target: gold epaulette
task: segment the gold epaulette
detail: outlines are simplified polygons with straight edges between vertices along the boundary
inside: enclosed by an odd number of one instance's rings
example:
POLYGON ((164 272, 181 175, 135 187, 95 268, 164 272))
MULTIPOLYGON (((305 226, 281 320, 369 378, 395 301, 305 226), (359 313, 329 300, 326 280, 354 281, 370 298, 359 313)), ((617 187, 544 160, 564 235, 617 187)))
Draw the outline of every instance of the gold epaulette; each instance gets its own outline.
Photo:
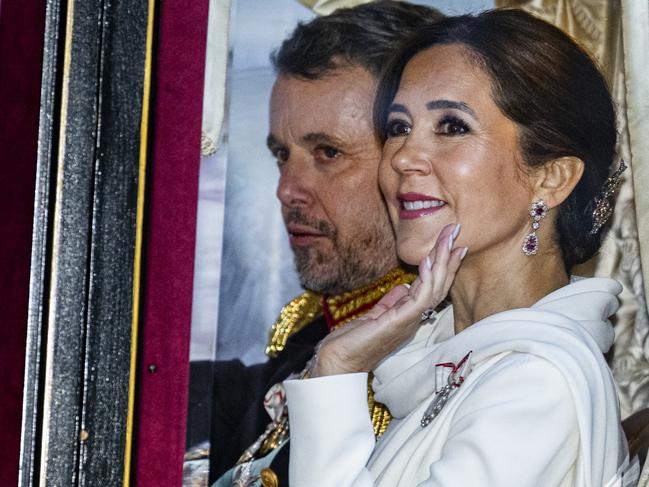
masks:
POLYGON ((285 347, 288 339, 292 334, 296 333, 322 313, 322 296, 309 290, 294 299, 283 307, 277 320, 273 325, 270 332, 270 338, 265 351, 266 355, 272 358, 276 357, 285 347))

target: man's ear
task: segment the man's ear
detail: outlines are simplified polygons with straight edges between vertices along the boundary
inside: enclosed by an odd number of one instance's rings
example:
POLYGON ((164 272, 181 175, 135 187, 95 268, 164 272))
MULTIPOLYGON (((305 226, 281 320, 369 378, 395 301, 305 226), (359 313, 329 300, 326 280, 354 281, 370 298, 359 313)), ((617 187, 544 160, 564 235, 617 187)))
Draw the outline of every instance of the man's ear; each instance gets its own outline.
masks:
POLYGON ((543 199, 546 205, 552 208, 559 206, 571 193, 582 177, 584 170, 584 162, 579 158, 571 156, 567 156, 552 160, 547 162, 537 169, 534 179, 534 193, 543 199))

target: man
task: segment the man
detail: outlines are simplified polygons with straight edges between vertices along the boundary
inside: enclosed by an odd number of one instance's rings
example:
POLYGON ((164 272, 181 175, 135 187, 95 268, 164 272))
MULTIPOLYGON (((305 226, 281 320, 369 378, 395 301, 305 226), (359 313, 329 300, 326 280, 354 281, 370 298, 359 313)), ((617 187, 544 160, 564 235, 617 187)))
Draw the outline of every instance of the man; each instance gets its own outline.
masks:
MULTIPOLYGON (((307 291, 287 305, 273 327, 266 353, 271 357, 267 363, 245 368, 239 361, 218 363, 215 372, 210 461, 210 483, 217 479, 246 452, 234 474, 243 484, 257 476, 246 461, 258 460, 257 465, 266 465, 261 476, 262 485, 288 485, 288 421, 280 387, 269 390, 292 374, 299 374, 312 356, 315 345, 331 330, 364 313, 390 289, 412 279, 398 267, 393 234, 378 185, 377 174, 381 148, 373 130, 372 111, 375 91, 381 70, 401 42, 418 27, 441 18, 440 14, 427 8, 398 2, 383 1, 343 10, 297 27, 272 58, 278 75, 271 97, 269 148, 277 160, 280 176, 277 191, 301 283, 307 291)), ((386 408, 374 402, 370 391, 368 401, 377 436, 385 430, 390 418, 386 408)))

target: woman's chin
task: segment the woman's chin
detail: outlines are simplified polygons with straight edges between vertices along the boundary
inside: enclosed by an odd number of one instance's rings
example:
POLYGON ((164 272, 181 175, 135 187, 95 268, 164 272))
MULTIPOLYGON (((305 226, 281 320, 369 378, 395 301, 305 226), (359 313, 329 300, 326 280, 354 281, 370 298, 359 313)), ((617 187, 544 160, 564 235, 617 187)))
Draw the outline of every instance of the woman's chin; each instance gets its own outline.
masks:
POLYGON ((414 266, 418 266, 420 262, 424 259, 427 253, 425 248, 421 247, 403 246, 399 245, 397 251, 399 259, 406 264, 414 266))
MULTIPOLYGON (((427 255, 434 247, 439 234, 444 228, 444 224, 440 227, 437 223, 433 225, 414 225, 409 221, 408 224, 396 229, 396 239, 397 253, 400 260, 407 264, 417 266, 427 255)), ((422 218, 421 222, 426 224, 426 219, 422 218)))

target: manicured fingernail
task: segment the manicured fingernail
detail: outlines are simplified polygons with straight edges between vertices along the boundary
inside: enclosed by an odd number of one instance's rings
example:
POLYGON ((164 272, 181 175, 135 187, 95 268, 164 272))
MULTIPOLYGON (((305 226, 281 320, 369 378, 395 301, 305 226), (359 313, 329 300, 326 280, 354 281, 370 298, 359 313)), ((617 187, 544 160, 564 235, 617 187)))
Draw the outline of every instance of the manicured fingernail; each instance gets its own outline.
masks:
POLYGON ((449 252, 452 251, 454 241, 458 235, 460 230, 461 226, 460 224, 457 224, 449 237, 448 242, 448 248, 449 252))
POLYGON ((432 262, 429 255, 428 257, 427 255, 426 260, 426 265, 429 270, 433 269, 432 268, 432 262))
POLYGON ((460 260, 464 259, 468 251, 468 247, 465 247, 462 251, 460 255, 460 260))
POLYGON ((407 283, 404 283, 403 286, 404 286, 408 289, 410 289, 411 285, 407 283))

